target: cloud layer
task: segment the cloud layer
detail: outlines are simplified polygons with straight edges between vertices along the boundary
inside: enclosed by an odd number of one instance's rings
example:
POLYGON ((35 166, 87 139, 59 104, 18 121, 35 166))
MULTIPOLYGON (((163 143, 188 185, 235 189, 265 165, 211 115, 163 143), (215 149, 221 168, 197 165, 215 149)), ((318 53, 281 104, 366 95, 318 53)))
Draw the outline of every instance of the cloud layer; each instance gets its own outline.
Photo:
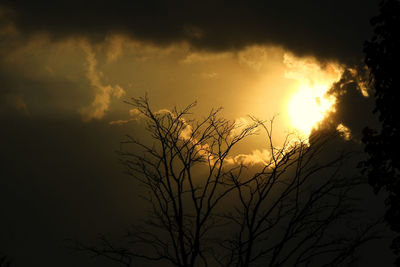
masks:
POLYGON ((110 102, 110 98, 113 96, 119 98, 123 96, 126 92, 118 85, 114 86, 108 85, 103 85, 100 79, 102 73, 98 73, 96 70, 97 61, 94 53, 89 45, 83 44, 83 49, 87 55, 88 70, 86 76, 90 82, 91 86, 96 89, 96 93, 95 97, 90 106, 82 108, 80 111, 84 119, 84 120, 88 121, 92 119, 99 119, 103 118, 106 112, 109 108, 110 102))
POLYGON ((74 1, 68 0, 54 1, 4 0, 2 6, 3 20, 11 21, 19 29, 28 34, 42 32, 48 33, 55 38, 61 38, 73 36, 88 36, 93 40, 103 40, 108 34, 121 33, 139 40, 149 41, 158 45, 165 45, 185 41, 200 49, 219 51, 237 49, 256 44, 267 44, 280 45, 300 55, 313 55, 321 59, 336 59, 346 63, 352 63, 360 60, 362 43, 370 36, 369 18, 377 14, 378 0, 297 1, 184 1, 125 1, 121 0, 111 1, 74 1))

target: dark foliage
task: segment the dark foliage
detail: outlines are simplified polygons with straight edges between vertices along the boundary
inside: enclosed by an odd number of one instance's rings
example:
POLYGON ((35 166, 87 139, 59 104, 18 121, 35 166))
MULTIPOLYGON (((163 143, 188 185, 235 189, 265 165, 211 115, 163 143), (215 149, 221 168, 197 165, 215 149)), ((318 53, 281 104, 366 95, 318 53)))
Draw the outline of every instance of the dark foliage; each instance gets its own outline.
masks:
MULTIPOLYGON (((400 110, 399 99, 400 101, 400 69, 398 66, 400 59, 400 2, 397 0, 385 0, 381 2, 379 15, 371 19, 371 23, 374 28, 374 35, 372 39, 364 44, 365 62, 370 71, 370 80, 371 84, 375 90, 375 95, 376 104, 374 112, 378 114, 382 127, 380 131, 373 130, 369 128, 364 129, 363 141, 365 144, 365 150, 370 157, 363 164, 363 170, 368 176, 370 184, 376 193, 383 189, 388 192, 388 196, 386 200, 386 204, 388 208, 385 215, 385 219, 393 231, 400 233, 400 158, 398 155, 398 149, 400 146, 400 121, 397 114, 400 110)), ((400 237, 397 237, 392 244, 392 248, 395 254, 400 254, 400 237)), ((400 266, 400 257, 396 262, 396 266, 400 266)))

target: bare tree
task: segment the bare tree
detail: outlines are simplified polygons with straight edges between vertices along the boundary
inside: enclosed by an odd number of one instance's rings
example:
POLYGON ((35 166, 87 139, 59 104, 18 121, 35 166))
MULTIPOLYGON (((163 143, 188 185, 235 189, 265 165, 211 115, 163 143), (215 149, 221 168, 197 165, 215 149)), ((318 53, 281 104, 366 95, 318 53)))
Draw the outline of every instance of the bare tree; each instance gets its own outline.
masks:
POLYGON ((236 190, 238 202, 233 213, 226 214, 227 219, 233 221, 236 225, 236 233, 222 244, 230 253, 225 255, 220 262, 222 266, 311 266, 337 266, 344 263, 352 263, 355 251, 360 245, 378 236, 371 232, 379 221, 361 227, 357 225, 348 229, 341 235, 336 232, 342 223, 347 223, 355 218, 351 215, 355 213, 353 191, 364 182, 362 178, 358 177, 351 178, 341 175, 342 165, 350 158, 351 154, 343 152, 329 159, 319 160, 330 141, 335 139, 334 135, 326 133, 312 136, 309 141, 297 139, 291 139, 289 135, 279 147, 274 146, 272 135, 272 121, 268 128, 264 122, 257 121, 266 133, 271 157, 261 170, 252 175, 242 175, 240 170, 230 175, 232 181, 236 186, 236 190))
POLYGON ((248 126, 238 125, 219 116, 220 109, 213 110, 202 120, 186 120, 194 103, 181 110, 155 112, 150 108, 148 98, 133 98, 130 104, 137 108, 146 123, 146 129, 154 142, 148 145, 131 136, 121 146, 120 156, 128 174, 134 177, 144 187, 143 196, 151 208, 150 216, 141 228, 137 227, 128 234, 129 244, 117 247, 103 237, 101 248, 84 246, 80 247, 131 267, 134 258, 140 258, 151 261, 163 261, 175 266, 308 266, 318 259, 320 267, 322 258, 327 266, 334 266, 350 260, 356 247, 376 236, 370 234, 371 227, 361 228, 344 237, 332 233, 354 210, 351 205, 350 191, 360 184, 360 180, 347 178, 341 175, 341 165, 350 155, 343 153, 323 163, 318 158, 331 137, 314 136, 309 143, 289 135, 279 147, 275 146, 272 134, 272 126, 254 118, 248 126), (232 150, 247 137, 260 131, 265 132, 271 157, 262 164, 252 166, 234 156, 232 150))

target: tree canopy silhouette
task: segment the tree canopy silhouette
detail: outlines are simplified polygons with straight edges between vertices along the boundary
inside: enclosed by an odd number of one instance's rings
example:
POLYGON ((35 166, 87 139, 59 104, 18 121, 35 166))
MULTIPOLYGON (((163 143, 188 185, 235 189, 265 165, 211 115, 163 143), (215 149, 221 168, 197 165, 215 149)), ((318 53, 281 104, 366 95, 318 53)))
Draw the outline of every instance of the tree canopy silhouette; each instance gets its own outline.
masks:
MULTIPOLYGON (((374 34, 372 40, 364 43, 365 62, 370 71, 370 82, 375 90, 374 96, 376 101, 374 112, 378 114, 382 126, 379 132, 366 127, 363 133, 363 141, 365 144, 365 150, 370 157, 363 163, 363 170, 368 176, 370 185, 374 188, 375 192, 379 192, 382 188, 388 192, 388 196, 386 200, 386 204, 388 208, 385 215, 385 219, 393 231, 400 232, 400 158, 398 154, 400 145, 400 121, 398 116, 400 109, 400 68, 398 67, 400 62, 400 2, 397 0, 383 0, 380 5, 380 14, 371 19, 371 23, 374 28, 374 34)), ((400 251, 400 237, 397 237, 392 244, 392 248, 397 256, 400 251)), ((396 265, 400 267, 400 257, 396 261, 396 265)))
POLYGON ((360 227, 355 216, 354 192, 363 181, 358 177, 349 177, 342 174, 342 166, 350 157, 349 153, 324 153, 325 149, 336 140, 337 133, 324 133, 310 137, 310 142, 289 134, 281 144, 276 144, 272 134, 272 121, 267 122, 252 118, 248 125, 239 125, 220 116, 220 109, 213 110, 202 120, 188 119, 193 104, 183 109, 152 111, 147 98, 134 98, 129 104, 133 105, 140 113, 148 134, 151 138, 149 142, 142 142, 130 134, 122 145, 120 156, 128 174, 135 178, 143 188, 142 194, 149 207, 149 217, 140 225, 135 226, 127 235, 126 244, 115 244, 106 238, 101 238, 102 246, 79 245, 81 249, 106 257, 127 266, 133 266, 139 260, 139 266, 144 266, 142 261, 159 261, 168 266, 190 267, 195 266, 338 266, 343 263, 352 264, 357 248, 375 236, 373 224, 360 227), (263 133, 266 139, 265 156, 255 164, 243 154, 237 154, 233 152, 242 141, 257 133, 263 133))

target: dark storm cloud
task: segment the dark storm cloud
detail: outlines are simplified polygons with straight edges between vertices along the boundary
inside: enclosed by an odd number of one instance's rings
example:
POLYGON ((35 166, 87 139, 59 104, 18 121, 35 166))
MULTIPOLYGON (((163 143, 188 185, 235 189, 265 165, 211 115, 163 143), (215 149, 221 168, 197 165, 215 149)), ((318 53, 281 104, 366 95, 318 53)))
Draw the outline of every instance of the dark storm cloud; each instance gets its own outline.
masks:
POLYGON ((111 1, 56 1, 4 0, 3 4, 7 10, 7 17, 16 23, 17 27, 27 33, 47 32, 56 38, 78 35, 100 40, 110 33, 123 33, 140 40, 148 41, 161 45, 165 45, 180 41, 188 41, 194 46, 200 49, 220 50, 237 49, 253 44, 271 44, 280 45, 300 55, 314 55, 321 59, 337 59, 346 63, 352 63, 360 59, 363 41, 370 37, 369 19, 378 13, 378 0, 294 1, 161 1, 157 0, 147 1, 125 1, 121 0, 111 1))
POLYGON ((373 113, 375 103, 373 98, 363 96, 361 86, 362 88, 362 81, 366 79, 365 73, 357 73, 347 70, 346 70, 339 81, 332 86, 329 93, 336 96, 335 111, 330 114, 322 126, 322 128, 329 127, 336 127, 339 123, 349 128, 353 137, 353 141, 359 144, 359 149, 361 150, 360 142, 363 130, 366 126, 374 128, 379 128, 379 123, 376 116, 373 113))

